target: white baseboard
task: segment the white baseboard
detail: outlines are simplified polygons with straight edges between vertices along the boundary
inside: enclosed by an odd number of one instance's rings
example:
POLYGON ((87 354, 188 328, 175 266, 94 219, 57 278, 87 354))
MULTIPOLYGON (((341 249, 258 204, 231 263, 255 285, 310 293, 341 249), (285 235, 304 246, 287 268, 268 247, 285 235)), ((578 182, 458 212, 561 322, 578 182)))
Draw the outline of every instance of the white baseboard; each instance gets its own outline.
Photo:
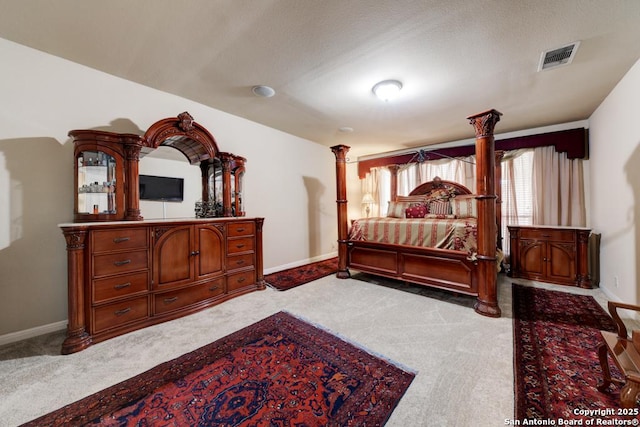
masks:
POLYGON ((0 345, 10 344, 11 343, 20 341, 42 335, 53 332, 55 332, 66 329, 68 321, 66 320, 61 321, 21 331, 11 333, 0 336, 0 345))
POLYGON ((332 253, 326 254, 290 263, 266 269, 264 269, 264 275, 273 273, 288 269, 297 267, 311 263, 321 261, 339 256, 337 252, 332 253))

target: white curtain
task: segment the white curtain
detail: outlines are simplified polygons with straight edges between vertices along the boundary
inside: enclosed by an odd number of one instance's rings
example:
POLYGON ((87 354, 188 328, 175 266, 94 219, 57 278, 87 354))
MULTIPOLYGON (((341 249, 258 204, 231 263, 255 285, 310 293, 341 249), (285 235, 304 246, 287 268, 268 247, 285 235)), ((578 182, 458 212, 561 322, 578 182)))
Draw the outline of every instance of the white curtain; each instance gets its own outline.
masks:
POLYGON ((553 146, 534 148, 533 161, 533 223, 544 225, 575 226, 586 226, 586 213, 584 189, 583 163, 582 159, 568 159, 566 153, 557 153, 553 146))
POLYGON ((366 208, 369 207, 369 217, 385 216, 388 202, 390 199, 390 171, 385 167, 377 167, 370 170, 361 181, 361 188, 363 199, 367 194, 372 196, 374 203, 368 205, 363 203, 362 208, 362 217, 367 217, 366 208))

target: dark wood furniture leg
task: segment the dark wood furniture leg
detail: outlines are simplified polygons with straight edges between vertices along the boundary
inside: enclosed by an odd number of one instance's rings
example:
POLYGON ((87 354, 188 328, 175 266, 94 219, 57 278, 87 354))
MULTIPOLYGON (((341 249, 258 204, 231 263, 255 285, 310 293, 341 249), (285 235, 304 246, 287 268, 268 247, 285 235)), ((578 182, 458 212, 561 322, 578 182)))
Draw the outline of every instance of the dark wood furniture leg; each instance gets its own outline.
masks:
POLYGON ((603 391, 613 382, 623 385, 620 394, 620 403, 623 408, 632 408, 636 406, 640 395, 640 347, 635 339, 630 339, 625 325, 617 311, 619 308, 629 310, 640 311, 640 306, 609 301, 608 306, 609 311, 617 327, 617 334, 609 331, 600 331, 604 341, 598 348, 598 352, 600 363, 603 373, 603 382, 597 386, 598 390, 603 391), (618 368, 624 376, 624 381, 620 381, 611 377, 608 362, 608 355, 610 355, 618 368))

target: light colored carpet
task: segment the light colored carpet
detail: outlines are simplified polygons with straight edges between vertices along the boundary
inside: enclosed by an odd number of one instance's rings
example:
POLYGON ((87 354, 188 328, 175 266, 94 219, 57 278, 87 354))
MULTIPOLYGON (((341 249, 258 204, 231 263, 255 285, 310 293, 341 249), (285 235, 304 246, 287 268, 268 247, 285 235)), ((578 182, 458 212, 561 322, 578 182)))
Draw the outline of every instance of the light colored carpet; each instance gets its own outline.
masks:
MULTIPOLYGON (((394 288, 356 279, 342 280, 329 276, 285 292, 268 289, 240 297, 196 314, 131 333, 92 346, 81 352, 66 356, 58 355, 64 332, 51 334, 0 347, 0 426, 14 426, 54 410, 204 345, 279 311, 284 310, 317 323, 351 341, 415 370, 418 374, 390 418, 387 426, 498 426, 513 418, 513 355, 511 305, 511 279, 501 275, 499 281, 499 300, 504 315, 497 319, 482 317, 472 310, 474 298, 400 284, 394 288)), ((561 289, 590 294, 602 292, 562 287, 561 289)), ((382 281, 366 275, 367 280, 382 281)))

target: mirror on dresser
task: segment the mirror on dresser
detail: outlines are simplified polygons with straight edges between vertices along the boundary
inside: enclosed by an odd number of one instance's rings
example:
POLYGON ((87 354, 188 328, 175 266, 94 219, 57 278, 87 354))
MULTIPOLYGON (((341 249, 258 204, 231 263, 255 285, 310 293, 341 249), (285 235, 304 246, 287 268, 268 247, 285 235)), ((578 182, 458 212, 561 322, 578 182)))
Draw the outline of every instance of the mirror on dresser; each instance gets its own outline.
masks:
POLYGON ((190 164, 184 155, 175 148, 161 146, 139 160, 139 175, 141 176, 139 184, 140 200, 140 211, 143 218, 148 219, 162 219, 191 218, 195 216, 194 209, 196 202, 202 198, 202 183, 200 168, 190 164), (170 186, 174 180, 180 180, 181 190, 179 198, 170 188, 163 192, 158 191, 164 186, 170 186), (147 195, 144 190, 145 180, 147 185, 153 185, 159 188, 151 188, 147 195))

